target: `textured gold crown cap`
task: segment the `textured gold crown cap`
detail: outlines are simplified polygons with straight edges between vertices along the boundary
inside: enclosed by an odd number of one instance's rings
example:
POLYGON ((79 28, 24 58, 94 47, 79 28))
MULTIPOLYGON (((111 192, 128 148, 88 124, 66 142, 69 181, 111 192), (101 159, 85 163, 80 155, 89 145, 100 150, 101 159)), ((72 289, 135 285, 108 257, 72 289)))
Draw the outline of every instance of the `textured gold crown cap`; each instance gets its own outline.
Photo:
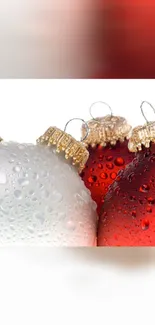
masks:
POLYGON ((129 140, 128 147, 131 152, 135 152, 140 151, 142 150, 142 146, 144 146, 147 148, 151 147, 150 146, 150 143, 153 142, 155 143, 155 122, 148 122, 148 123, 142 126, 139 126, 133 129, 131 136, 129 140))
MULTIPOLYGON (((106 116, 101 118, 99 118, 93 119, 87 122, 87 124, 89 128, 89 134, 84 141, 83 141, 87 148, 89 146, 95 147, 96 145, 100 145, 104 147, 109 143, 114 146, 118 140, 122 142, 127 138, 128 140, 131 134, 132 127, 128 124, 125 118, 117 116, 109 115, 106 116)), ((87 130, 86 131, 86 127, 83 123, 82 128, 82 137, 83 139, 86 134, 87 130)))
POLYGON ((63 131, 55 127, 50 127, 42 136, 37 139, 37 144, 41 144, 49 146, 55 146, 58 153, 64 152, 66 160, 67 159, 71 159, 72 163, 72 165, 77 165, 79 173, 82 171, 89 157, 89 153, 85 147, 82 143, 76 140, 70 135, 63 131))

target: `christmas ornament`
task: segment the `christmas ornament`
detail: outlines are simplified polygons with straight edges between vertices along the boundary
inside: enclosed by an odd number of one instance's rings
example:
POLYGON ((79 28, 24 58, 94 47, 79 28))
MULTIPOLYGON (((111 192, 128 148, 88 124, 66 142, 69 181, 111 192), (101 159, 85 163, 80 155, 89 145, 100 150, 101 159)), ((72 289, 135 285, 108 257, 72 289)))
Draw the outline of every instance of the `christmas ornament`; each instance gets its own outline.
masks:
MULTIPOLYGON (((103 205, 105 194, 107 193, 109 185, 114 182, 117 176, 118 172, 122 169, 124 169, 127 164, 132 161, 134 155, 129 152, 127 145, 131 130, 131 127, 123 117, 113 116, 112 112, 111 110, 111 114, 101 118, 94 119, 92 115, 90 109, 90 113, 93 119, 87 123, 90 130, 88 135, 84 141, 85 144, 88 149, 90 155, 85 167, 82 172, 81 176, 86 186, 86 187, 90 189, 93 200, 97 203, 97 212, 100 213, 100 209, 103 205)), ((82 131, 82 136, 86 136, 86 128, 83 124, 82 131)), ((106 103, 102 102, 101 103, 108 105, 106 103)), ((110 110, 112 109, 108 106, 110 110)))
MULTIPOLYGON (((129 141, 129 148, 132 152, 136 152, 136 155, 133 161, 128 165, 124 171, 121 171, 116 180, 111 186, 107 195, 106 196, 99 222, 98 235, 98 246, 155 246, 155 122, 147 122, 147 123, 143 126, 139 126, 133 129, 132 135, 129 141)), ((141 109, 143 113, 143 106, 144 102, 142 102, 141 109)))
POLYGON ((95 245, 96 237, 96 208, 95 204, 92 200, 89 192, 85 187, 78 174, 78 170, 81 171, 88 157, 88 153, 83 144, 77 141, 70 135, 54 127, 50 127, 47 132, 37 140, 37 145, 31 144, 6 143, 2 141, 0 144, 0 245, 12 244, 23 244, 61 246, 91 246, 95 245))

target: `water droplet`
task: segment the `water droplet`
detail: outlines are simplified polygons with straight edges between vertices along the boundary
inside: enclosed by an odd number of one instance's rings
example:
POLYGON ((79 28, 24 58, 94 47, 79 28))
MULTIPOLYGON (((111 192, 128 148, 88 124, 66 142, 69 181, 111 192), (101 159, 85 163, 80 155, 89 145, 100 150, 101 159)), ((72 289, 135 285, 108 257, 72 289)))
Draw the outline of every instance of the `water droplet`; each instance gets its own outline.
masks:
POLYGON ((139 191, 144 193, 148 192, 150 188, 149 185, 145 184, 143 184, 139 189, 139 191))
POLYGON ((104 172, 103 171, 100 175, 101 178, 103 179, 107 179, 108 178, 108 174, 104 172))
POLYGON ((130 183, 131 182, 135 179, 135 175, 136 174, 132 173, 128 175, 128 179, 130 183))
POLYGON ((34 227, 32 226, 28 226, 27 228, 30 233, 33 234, 34 232, 34 227))
POLYGON ((0 184, 6 184, 7 178, 6 179, 6 174, 4 172, 0 172, 0 184))
POLYGON ((54 190, 52 194, 52 200, 54 203, 58 203, 62 201, 63 197, 61 193, 55 190, 54 190))
POLYGON ((136 211, 134 211, 136 210, 132 211, 132 217, 135 218, 136 218, 136 211))
POLYGON ((132 201, 135 201, 136 199, 137 198, 133 195, 131 195, 129 199, 132 201))
POLYGON ((107 156, 106 157, 107 162, 108 161, 112 161, 113 160, 113 156, 109 156, 111 155, 107 156))
POLYGON ((142 222, 142 230, 147 230, 149 228, 150 224, 148 219, 143 219, 142 222))
POLYGON ((120 191, 120 187, 118 185, 115 189, 116 196, 117 195, 119 195, 120 191))
POLYGON ((149 161, 153 163, 154 161, 155 163, 155 156, 154 155, 150 157, 149 161))
POLYGON ((15 230, 15 226, 12 224, 10 224, 10 229, 14 231, 15 230))
POLYGON ((98 183, 97 181, 95 184, 96 187, 99 187, 100 185, 99 181, 98 183))
POLYGON ((96 160, 93 160, 92 163, 95 164, 96 164, 96 160))
POLYGON ((110 163, 110 162, 106 164, 106 167, 111 170, 111 169, 115 168, 114 167, 113 163, 110 163))
POLYGON ((151 197, 150 197, 146 200, 148 200, 148 204, 150 205, 154 205, 155 203, 155 199, 154 199, 151 197))
POLYGON ((21 199, 22 197, 22 192, 20 190, 16 190, 15 189, 14 194, 17 199, 21 199))
POLYGON ((97 181, 97 177, 94 175, 93 175, 88 178, 88 182, 92 184, 93 183, 97 181))
POLYGON ((110 174, 111 179, 114 180, 116 179, 117 174, 113 172, 113 173, 110 174))
POLYGON ((102 160, 104 157, 104 155, 100 154, 99 156, 99 160, 102 160))
POLYGON ((99 163, 98 166, 99 169, 102 169, 103 168, 103 164, 99 163))
POLYGON ((37 197, 32 197, 32 201, 35 202, 37 201, 37 197))
POLYGON ((20 172, 20 167, 19 166, 15 166, 14 168, 13 166, 13 172, 20 172))
POLYGON ((12 222, 16 219, 12 216, 11 216, 8 218, 9 222, 12 222))
POLYGON ((42 213, 38 211, 39 212, 35 212, 35 218, 38 219, 42 224, 45 220, 43 213, 42 213))
POLYGON ((151 207, 147 207, 147 211, 148 213, 152 213, 152 208, 151 207))
POLYGON ((30 190, 29 193, 30 196, 33 196, 35 192, 33 191, 35 190, 30 190))
POLYGON ((40 179, 39 178, 38 172, 37 174, 36 171, 33 175, 33 179, 36 180, 40 179))
POLYGON ((48 198, 49 196, 49 191, 44 189, 42 192, 42 197, 44 198, 48 198))
POLYGON ((75 223, 71 220, 70 219, 67 223, 67 228, 70 230, 74 231, 75 229, 75 223))
POLYGON ((93 172, 94 170, 94 168, 90 168, 90 172, 93 172))
POLYGON ((125 163, 123 158, 122 157, 118 157, 114 160, 114 164, 117 166, 123 166, 124 164, 125 163))
POLYGON ((9 163, 14 163, 14 159, 12 158, 10 158, 9 163))
POLYGON ((24 178, 20 178, 18 181, 18 183, 22 186, 27 186, 29 184, 29 180, 24 178))

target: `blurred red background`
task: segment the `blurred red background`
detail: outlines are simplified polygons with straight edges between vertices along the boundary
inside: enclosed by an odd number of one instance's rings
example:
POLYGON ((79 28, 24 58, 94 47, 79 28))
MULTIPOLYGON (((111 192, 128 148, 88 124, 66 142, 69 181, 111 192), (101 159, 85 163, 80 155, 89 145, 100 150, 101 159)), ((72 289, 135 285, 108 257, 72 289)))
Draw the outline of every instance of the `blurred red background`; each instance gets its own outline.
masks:
POLYGON ((98 0, 98 4, 100 8, 100 17, 98 27, 99 35, 97 39, 100 61, 100 65, 93 77, 96 78, 155 78, 155 0, 98 0), (104 58, 102 64, 102 57, 104 58))

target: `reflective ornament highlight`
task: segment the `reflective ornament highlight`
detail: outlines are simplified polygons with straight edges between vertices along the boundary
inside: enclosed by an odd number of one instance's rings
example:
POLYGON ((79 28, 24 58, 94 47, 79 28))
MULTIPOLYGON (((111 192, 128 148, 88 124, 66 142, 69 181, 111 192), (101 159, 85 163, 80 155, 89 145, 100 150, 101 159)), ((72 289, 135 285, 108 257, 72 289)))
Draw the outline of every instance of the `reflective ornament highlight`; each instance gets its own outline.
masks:
POLYGON ((68 163, 64 156, 56 153, 55 148, 30 144, 9 143, 1 142, 0 145, 0 245, 28 245, 73 246, 94 246, 96 241, 96 206, 90 197, 90 193, 85 187, 77 172, 76 168, 68 163))

